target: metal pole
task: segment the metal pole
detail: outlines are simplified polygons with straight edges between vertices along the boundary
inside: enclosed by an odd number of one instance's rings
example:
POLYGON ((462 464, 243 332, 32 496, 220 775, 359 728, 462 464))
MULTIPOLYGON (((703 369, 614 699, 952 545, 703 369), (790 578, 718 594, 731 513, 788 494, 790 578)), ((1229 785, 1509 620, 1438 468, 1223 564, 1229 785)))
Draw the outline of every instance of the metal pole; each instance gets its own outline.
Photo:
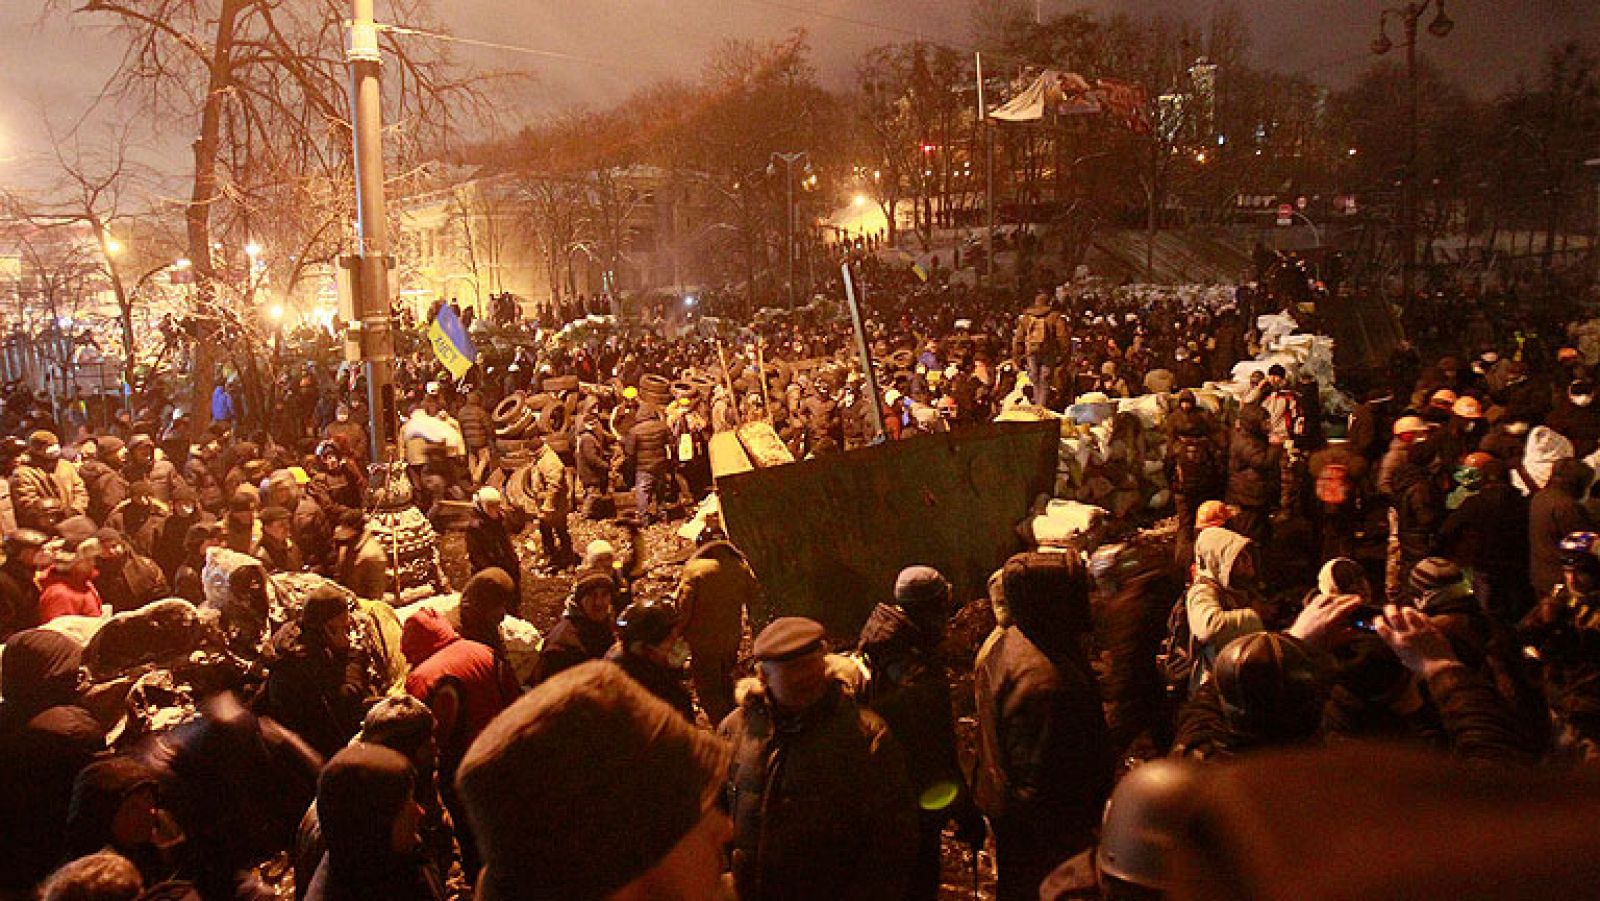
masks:
POLYGON ((793 159, 786 155, 784 159, 786 167, 786 186, 787 194, 786 217, 787 251, 788 288, 789 306, 791 310, 796 309, 796 300, 794 282, 794 222, 795 218, 794 197, 792 170, 793 159))
POLYGON ((994 130, 987 113, 981 52, 975 51, 976 72, 978 96, 978 118, 986 138, 986 186, 985 203, 986 227, 984 243, 985 255, 985 280, 992 288, 994 276, 994 237, 995 215, 994 174, 994 130))
POLYGON ((1405 16, 1407 83, 1407 160, 1402 189, 1402 231, 1403 235, 1402 280, 1402 304, 1409 304, 1413 298, 1416 260, 1415 235, 1415 188, 1417 157, 1418 104, 1416 59, 1417 23, 1425 6, 1408 5, 1405 16))
POLYGON ((389 244, 386 219, 381 136, 381 65, 372 0, 354 0, 348 55, 354 123, 353 133, 358 215, 357 226, 359 266, 356 306, 362 331, 361 348, 367 384, 372 458, 375 464, 386 459, 385 449, 395 440, 398 421, 394 383, 394 354, 387 280, 389 244))
POLYGON ((884 426, 882 401, 871 360, 869 347, 865 335, 862 317, 856 295, 850 264, 846 262, 841 267, 842 274, 852 321, 866 391, 871 401, 874 414, 872 418, 873 443, 877 443, 884 439, 884 426))

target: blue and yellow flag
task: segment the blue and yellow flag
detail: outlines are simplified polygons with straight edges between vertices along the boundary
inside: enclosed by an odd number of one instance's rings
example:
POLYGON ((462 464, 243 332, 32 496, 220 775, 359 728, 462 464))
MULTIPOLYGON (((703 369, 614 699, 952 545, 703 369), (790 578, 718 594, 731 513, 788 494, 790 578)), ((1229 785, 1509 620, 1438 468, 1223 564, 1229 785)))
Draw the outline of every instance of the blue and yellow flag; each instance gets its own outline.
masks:
POLYGON ((914 262, 911 267, 911 271, 923 282, 927 282, 929 278, 929 274, 926 268, 919 262, 914 262))
POLYGON ((429 341, 437 358, 456 380, 462 378, 473 366, 477 352, 454 310, 448 306, 442 306, 428 330, 429 341))

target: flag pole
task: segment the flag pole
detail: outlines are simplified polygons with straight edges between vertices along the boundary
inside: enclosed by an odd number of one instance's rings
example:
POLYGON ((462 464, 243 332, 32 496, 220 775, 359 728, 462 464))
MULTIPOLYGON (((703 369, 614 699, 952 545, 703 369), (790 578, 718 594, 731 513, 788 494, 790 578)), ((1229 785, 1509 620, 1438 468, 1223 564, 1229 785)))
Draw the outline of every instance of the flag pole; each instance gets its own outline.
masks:
POLYGON ((983 69, 981 51, 975 51, 978 115, 978 119, 986 137, 986 188, 985 201, 986 227, 984 243, 985 253, 985 280, 992 288, 994 276, 994 230, 995 226, 994 193, 994 139, 993 126, 987 115, 983 69))

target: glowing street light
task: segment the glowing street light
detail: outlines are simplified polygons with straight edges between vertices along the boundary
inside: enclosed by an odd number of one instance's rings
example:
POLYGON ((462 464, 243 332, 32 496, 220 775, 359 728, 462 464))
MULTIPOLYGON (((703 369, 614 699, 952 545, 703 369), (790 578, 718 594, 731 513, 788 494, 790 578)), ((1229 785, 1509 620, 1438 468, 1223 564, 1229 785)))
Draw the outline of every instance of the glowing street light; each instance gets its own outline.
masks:
POLYGON ((869 199, 863 194, 856 194, 852 200, 853 207, 860 208, 865 207, 869 199))
POLYGON ((245 245, 244 252, 252 261, 261 255, 262 251, 261 245, 255 241, 251 241, 245 245))
POLYGON ((122 242, 111 236, 107 235, 104 240, 104 250, 107 255, 114 256, 119 255, 125 248, 122 242))
POLYGON ((182 270, 189 270, 192 266, 192 261, 187 258, 179 258, 173 263, 175 269, 182 270))
POLYGON ((266 312, 269 319, 275 323, 281 322, 285 315, 285 307, 281 304, 274 304, 268 307, 266 312))

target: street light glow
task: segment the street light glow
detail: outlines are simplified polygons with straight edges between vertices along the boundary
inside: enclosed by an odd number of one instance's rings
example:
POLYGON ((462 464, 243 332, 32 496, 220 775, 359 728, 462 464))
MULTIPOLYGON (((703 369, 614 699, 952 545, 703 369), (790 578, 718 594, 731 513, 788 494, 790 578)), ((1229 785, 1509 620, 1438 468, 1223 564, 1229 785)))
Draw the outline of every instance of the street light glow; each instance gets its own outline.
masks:
POLYGON ((114 237, 107 235, 104 241, 104 247, 106 254, 113 256, 120 254, 124 249, 124 245, 114 237))
POLYGON ((173 264, 176 269, 183 270, 187 270, 191 268, 192 264, 191 260, 187 258, 179 258, 173 264))
POLYGON ((857 208, 862 208, 867 204, 868 198, 863 194, 856 194, 852 200, 852 204, 857 208))
POLYGON ((283 318, 285 314, 285 307, 281 304, 273 304, 266 311, 269 319, 274 322, 280 322, 283 318))
POLYGON ((261 245, 256 242, 252 241, 245 245, 244 252, 249 258, 254 259, 260 255, 262 251, 261 245))

